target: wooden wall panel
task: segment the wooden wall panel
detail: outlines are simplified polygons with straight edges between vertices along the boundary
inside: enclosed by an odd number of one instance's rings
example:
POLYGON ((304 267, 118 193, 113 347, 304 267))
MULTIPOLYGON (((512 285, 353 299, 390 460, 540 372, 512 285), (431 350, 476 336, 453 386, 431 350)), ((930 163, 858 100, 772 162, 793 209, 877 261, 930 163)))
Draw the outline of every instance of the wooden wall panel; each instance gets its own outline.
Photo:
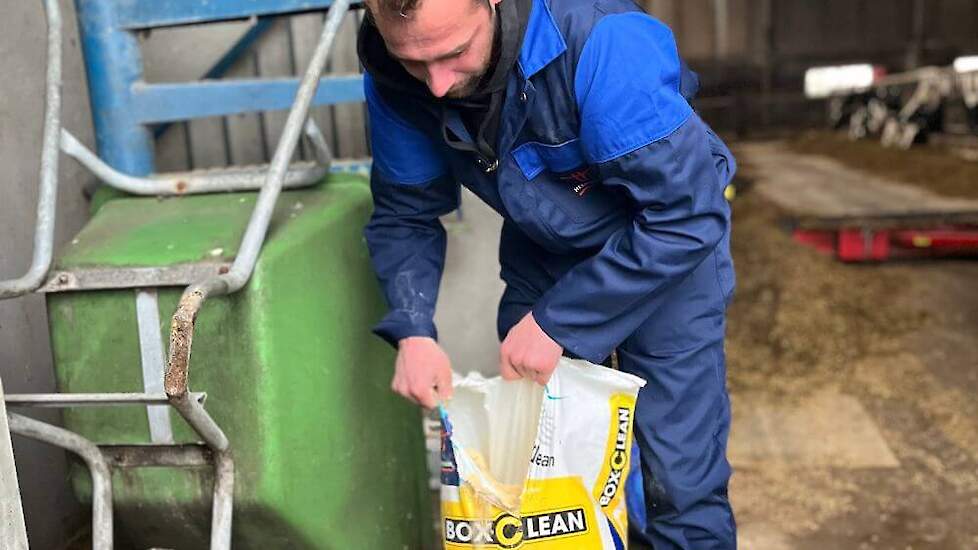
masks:
POLYGON ((935 36, 940 38, 960 54, 967 54, 978 55, 978 0, 942 0, 933 14, 932 23, 928 29, 935 36))
MULTIPOLYGON (((258 69, 260 77, 287 77, 295 75, 295 61, 291 55, 292 49, 288 18, 280 18, 274 23, 272 28, 258 41, 258 69)), ((267 144, 269 154, 273 155, 282 133, 288 111, 271 111, 265 113, 263 127, 264 139, 267 144)))
POLYGON ((713 58, 716 50, 713 0, 685 0, 680 5, 677 26, 675 30, 680 49, 685 57, 690 59, 713 58))
POLYGON ((746 58, 750 56, 752 44, 751 30, 752 4, 752 0, 728 0, 729 22, 728 39, 729 57, 734 58, 746 58))
MULTIPOLYGON (((365 135, 365 110, 363 104, 342 104, 334 107, 335 134, 336 144, 334 150, 339 157, 348 158, 363 157, 367 155, 365 135)), ((358 73, 360 67, 356 49, 356 38, 359 25, 361 12, 353 12, 347 15, 337 36, 334 54, 331 58, 330 71, 338 73, 358 73)))
POLYGON ((682 0, 645 0, 639 3, 646 11, 667 24, 675 30, 678 22, 678 10, 682 0))
POLYGON ((905 50, 909 47, 912 36, 912 0, 866 0, 867 23, 861 31, 865 39, 865 50, 867 54, 905 50))

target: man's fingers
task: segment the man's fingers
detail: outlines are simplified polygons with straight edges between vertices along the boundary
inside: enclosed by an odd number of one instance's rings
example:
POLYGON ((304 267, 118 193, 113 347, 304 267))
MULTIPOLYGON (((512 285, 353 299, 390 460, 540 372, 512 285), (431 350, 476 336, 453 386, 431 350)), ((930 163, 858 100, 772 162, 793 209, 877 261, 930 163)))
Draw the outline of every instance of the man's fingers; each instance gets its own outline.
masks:
POLYGON ((437 397, 440 402, 450 400, 453 394, 452 377, 452 373, 450 369, 443 369, 438 372, 435 388, 437 392, 437 397))
POLYGON ((395 376, 391 384, 392 390, 410 401, 428 408, 436 406, 440 400, 451 398, 452 392, 452 376, 449 359, 440 346, 432 338, 416 337, 408 337, 398 341, 398 354, 395 364, 395 376))
MULTIPOLYGON (((429 372, 422 376, 412 379, 408 385, 407 390, 413 401, 427 409, 432 409, 437 406, 439 399, 439 391, 440 381, 437 374, 433 372, 429 372)), ((448 386, 450 391, 451 384, 449 379, 448 386)))
POLYGON ((545 386, 549 381, 556 367, 554 364, 549 364, 550 359, 545 357, 538 357, 540 358, 535 358, 531 374, 534 381, 539 384, 545 386))
POLYGON ((542 386, 546 386, 550 378, 552 373, 538 372, 534 372, 534 381, 542 386))
POLYGON ((501 377, 505 380, 510 381, 518 380, 522 376, 513 366, 505 355, 501 356, 499 369, 501 377))
POLYGON ((413 395, 415 402, 417 403, 426 409, 433 409, 437 406, 438 402, 435 389, 431 386, 427 386, 426 388, 417 388, 413 395))
POLYGON ((417 401, 410 390, 410 384, 401 376, 395 375, 391 383, 391 390, 396 394, 413 403, 417 404, 417 401))
POLYGON ((520 364, 514 364, 513 366, 514 370, 518 373, 519 377, 525 379, 532 379, 532 372, 524 366, 520 364))

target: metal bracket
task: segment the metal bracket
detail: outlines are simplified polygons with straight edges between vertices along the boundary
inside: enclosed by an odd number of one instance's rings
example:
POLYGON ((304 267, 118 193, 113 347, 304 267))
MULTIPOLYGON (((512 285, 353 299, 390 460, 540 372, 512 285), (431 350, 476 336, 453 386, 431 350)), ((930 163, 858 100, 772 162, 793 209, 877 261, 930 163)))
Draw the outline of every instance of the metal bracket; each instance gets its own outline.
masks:
POLYGON ((181 264, 163 267, 103 268, 85 268, 54 271, 46 282, 37 292, 52 293, 87 290, 121 289, 167 287, 173 286, 182 287, 207 277, 216 276, 228 272, 231 264, 223 262, 203 262, 191 264, 181 264))

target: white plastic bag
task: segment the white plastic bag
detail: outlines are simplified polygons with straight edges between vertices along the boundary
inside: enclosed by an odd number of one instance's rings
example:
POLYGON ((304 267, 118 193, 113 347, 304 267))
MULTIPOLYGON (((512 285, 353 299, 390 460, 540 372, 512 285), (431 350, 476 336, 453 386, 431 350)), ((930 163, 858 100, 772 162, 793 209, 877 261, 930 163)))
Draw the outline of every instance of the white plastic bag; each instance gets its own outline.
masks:
POLYGON ((454 398, 443 408, 442 475, 442 498, 443 540, 445 549, 497 548, 508 549, 528 547, 534 550, 621 549, 627 546, 627 516, 624 493, 632 446, 632 426, 637 393, 645 382, 636 377, 582 361, 562 359, 546 389, 530 381, 506 382, 499 378, 487 379, 476 373, 455 381, 454 398))

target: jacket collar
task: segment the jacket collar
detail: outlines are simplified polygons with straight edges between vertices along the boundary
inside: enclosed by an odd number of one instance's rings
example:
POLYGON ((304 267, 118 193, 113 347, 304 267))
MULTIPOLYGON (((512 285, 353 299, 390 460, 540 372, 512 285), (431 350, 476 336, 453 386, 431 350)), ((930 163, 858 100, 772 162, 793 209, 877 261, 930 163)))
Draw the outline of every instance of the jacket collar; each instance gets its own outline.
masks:
POLYGON ((519 58, 519 66, 525 78, 529 78, 541 70, 567 50, 567 45, 553 17, 547 0, 533 0, 526 31, 519 58))

